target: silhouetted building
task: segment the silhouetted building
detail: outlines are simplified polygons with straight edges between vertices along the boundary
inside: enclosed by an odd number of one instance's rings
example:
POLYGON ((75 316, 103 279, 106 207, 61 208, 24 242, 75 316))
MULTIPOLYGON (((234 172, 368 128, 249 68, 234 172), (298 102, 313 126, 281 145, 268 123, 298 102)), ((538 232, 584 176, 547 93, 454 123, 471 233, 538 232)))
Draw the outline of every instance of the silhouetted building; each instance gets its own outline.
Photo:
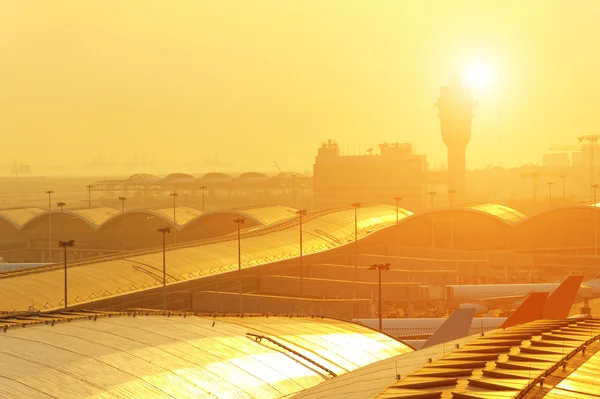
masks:
POLYGON ((403 196, 401 207, 413 210, 421 209, 426 195, 428 167, 426 156, 415 154, 412 145, 404 143, 384 144, 379 144, 380 154, 370 155, 346 156, 340 154, 340 149, 335 141, 329 140, 318 151, 313 170, 314 203, 316 209, 320 209, 349 206, 352 202, 373 203, 394 203, 394 196, 403 196))
POLYGON ((567 167, 567 168, 571 166, 571 162, 567 153, 545 153, 542 157, 542 162, 543 166, 548 167, 567 167))
POLYGON ((448 157, 448 188, 455 190, 459 199, 464 198, 467 194, 466 179, 466 147, 471 138, 471 130, 474 102, 472 98, 470 88, 464 84, 457 78, 453 78, 448 86, 440 87, 440 97, 436 105, 439 109, 438 116, 440 120, 442 139, 447 147, 448 157))

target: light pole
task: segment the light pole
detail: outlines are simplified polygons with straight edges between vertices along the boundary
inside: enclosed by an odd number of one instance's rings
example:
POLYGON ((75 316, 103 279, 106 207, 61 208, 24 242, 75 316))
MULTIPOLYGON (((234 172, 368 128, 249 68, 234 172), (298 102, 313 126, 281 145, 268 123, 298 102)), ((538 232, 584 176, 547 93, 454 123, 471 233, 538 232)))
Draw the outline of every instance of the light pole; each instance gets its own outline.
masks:
POLYGON ((51 263, 52 261, 52 234, 51 213, 51 196, 54 192, 51 190, 49 190, 45 192, 48 196, 48 250, 48 262, 51 263))
POLYGON ((58 203, 57 201, 57 206, 60 207, 60 240, 63 240, 63 236, 64 218, 63 209, 66 204, 65 202, 59 201, 58 203))
POLYGON ((58 246, 63 247, 64 249, 64 308, 67 309, 68 302, 67 301, 67 248, 69 247, 73 247, 75 243, 75 240, 62 241, 62 240, 58 242, 58 246))
POLYGON ((549 190, 549 207, 552 208, 552 185, 555 183, 550 181, 547 183, 549 190))
POLYGON ((87 185, 86 187, 88 190, 88 209, 91 209, 91 194, 93 185, 89 184, 91 185, 87 185))
POLYGON ((455 193, 456 195, 456 190, 452 189, 449 189, 448 192, 450 208, 450 247, 452 251, 454 248, 454 235, 453 216, 453 200, 455 193))
POLYGON ((300 233, 299 240, 300 258, 299 256, 300 262, 300 293, 302 298, 303 296, 303 241, 303 216, 307 216, 307 211, 306 209, 302 209, 295 212, 299 215, 300 226, 299 224, 300 233))
POLYGON ((125 234, 124 227, 125 229, 124 218, 125 204, 125 200, 127 200, 127 197, 121 196, 117 197, 121 202, 121 224, 122 244, 122 250, 125 251, 125 234))
POLYGON ((534 204, 537 200, 537 184, 539 176, 539 173, 532 173, 533 192, 533 196, 534 204))
POLYGON ((379 329, 382 332, 382 296, 381 292, 382 282, 381 274, 382 270, 390 270, 392 264, 388 263, 383 264, 372 264, 367 270, 378 270, 378 295, 379 299, 378 304, 379 329))
POLYGON ((205 212, 205 192, 207 188, 206 186, 202 186, 198 188, 202 191, 202 212, 205 212))
POLYGON ((399 267, 400 247, 400 242, 399 225, 398 227, 399 221, 399 205, 400 201, 404 198, 401 196, 395 196, 393 199, 395 200, 396 206, 396 228, 395 226, 396 234, 396 251, 397 263, 396 267, 399 267))
POLYGON ((232 221, 237 224, 237 230, 238 252, 238 266, 239 288, 239 310, 240 314, 243 314, 242 291, 242 284, 241 253, 241 225, 245 222, 245 218, 237 218, 232 221))
POLYGON ((431 211, 431 242, 432 248, 435 248, 435 231, 434 224, 435 226, 434 215, 434 196, 436 196, 436 191, 431 191, 427 193, 430 195, 431 211))
POLYGON ((355 241, 355 282, 358 281, 358 229, 357 210, 361 207, 361 203, 360 202, 356 202, 351 205, 354 207, 354 219, 355 241))
POLYGON ((564 175, 559 176, 561 177, 562 181, 562 199, 565 200, 565 182, 566 176, 564 175))
POLYGON ((593 191, 594 211, 594 219, 593 217, 594 223, 594 255, 597 256, 598 254, 598 239, 597 218, 597 197, 596 199, 597 194, 597 190, 600 186, 600 184, 593 184, 592 187, 593 191))
POLYGON ((173 243, 176 244, 176 232, 177 228, 176 215, 176 196, 177 198, 179 194, 177 192, 173 192, 169 194, 171 195, 169 196, 173 197, 173 243))
POLYGON ((166 311, 166 234, 170 233, 171 229, 171 227, 162 227, 164 228, 159 228, 158 231, 162 234, 163 254, 163 311, 166 311))

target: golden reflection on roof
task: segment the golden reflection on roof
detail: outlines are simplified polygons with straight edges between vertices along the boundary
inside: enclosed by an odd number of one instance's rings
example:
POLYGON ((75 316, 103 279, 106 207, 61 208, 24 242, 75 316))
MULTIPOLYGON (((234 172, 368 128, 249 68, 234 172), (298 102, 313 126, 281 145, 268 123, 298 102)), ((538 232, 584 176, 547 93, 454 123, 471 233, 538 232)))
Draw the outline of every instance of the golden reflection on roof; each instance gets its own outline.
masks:
MULTIPOLYGON (((92 259, 70 264, 69 273, 69 304, 84 304, 98 299, 134 292, 162 285, 154 272, 162 269, 162 250, 153 249, 132 255, 125 254, 96 260, 92 259)), ((63 303, 64 272, 61 264, 23 272, 4 273, 0 279, 0 311, 26 310, 32 306, 36 309, 48 310, 61 308, 63 303)), ((190 280, 237 270, 237 239, 231 236, 204 244, 184 244, 168 249, 166 256, 168 278, 167 284, 190 280)), ((247 268, 299 256, 298 243, 299 225, 294 223, 267 232, 253 231, 243 236, 241 243, 242 268, 247 268)), ((303 230, 309 234, 304 234, 303 249, 306 254, 324 251, 353 241, 354 229, 354 209, 343 209, 305 219, 303 230)), ((359 208, 359 238, 395 223, 395 208, 387 205, 378 205, 359 208)))
MULTIPOLYGON (((203 213, 201 210, 195 208, 184 206, 175 207, 175 217, 178 225, 182 226, 203 213)), ((154 211, 162 215, 173 223, 174 211, 173 207, 169 208, 154 210, 154 211)))
POLYGON ((0 335, 0 397, 41 397, 82 398, 90 397, 151 398, 258 398, 263 399, 287 397, 335 377, 323 371, 323 364, 335 364, 337 376, 366 365, 412 351, 408 346, 385 335, 355 324, 334 319, 301 317, 201 317, 176 315, 167 316, 112 314, 89 319, 85 316, 80 320, 63 320, 55 325, 43 324, 8 329, 0 335))
POLYGON ((481 204, 471 205, 467 207, 467 208, 482 212, 499 218, 507 222, 514 223, 520 222, 526 218, 527 216, 518 211, 509 207, 503 205, 491 203, 485 203, 481 204))
POLYGON ((263 207, 256 207, 240 209, 239 212, 255 219, 259 221, 262 225, 267 225, 285 220, 293 217, 297 217, 296 213, 297 209, 285 206, 267 206, 263 207))
POLYGON ((18 208, 16 209, 0 209, 0 219, 4 219, 14 226, 17 229, 19 229, 25 224, 32 219, 46 212, 39 208, 18 208))
POLYGON ((581 373, 573 372, 571 380, 567 379, 557 385, 551 392, 559 390, 556 399, 565 391, 575 392, 574 385, 580 383, 579 389, 585 394, 592 387, 584 384, 593 378, 588 372, 600 370, 600 358, 594 354, 600 350, 600 319, 582 319, 542 320, 491 332, 457 348, 453 348, 440 360, 430 362, 424 359, 422 366, 417 370, 399 380, 378 396, 378 399, 390 398, 396 396, 406 397, 423 395, 437 392, 437 397, 491 398, 520 397, 533 393, 543 397, 544 392, 538 388, 541 381, 551 382, 566 375, 561 369, 563 364, 571 365, 586 359, 582 352, 585 348, 594 355, 589 360, 589 368, 581 368, 581 373))
POLYGON ((76 215, 82 219, 83 219, 96 228, 112 217, 121 213, 121 211, 115 208, 105 207, 100 207, 96 208, 71 210, 69 212, 76 215))

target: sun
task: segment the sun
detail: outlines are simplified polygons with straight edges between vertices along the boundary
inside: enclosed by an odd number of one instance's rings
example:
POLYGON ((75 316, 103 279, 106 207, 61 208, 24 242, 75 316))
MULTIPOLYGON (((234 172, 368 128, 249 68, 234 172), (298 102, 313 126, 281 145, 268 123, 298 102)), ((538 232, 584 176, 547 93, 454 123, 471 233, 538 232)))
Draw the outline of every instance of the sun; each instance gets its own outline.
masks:
POLYGON ((491 71, 486 65, 482 64, 471 64, 466 70, 464 74, 463 79, 464 83, 476 90, 485 89, 489 84, 491 80, 491 71))

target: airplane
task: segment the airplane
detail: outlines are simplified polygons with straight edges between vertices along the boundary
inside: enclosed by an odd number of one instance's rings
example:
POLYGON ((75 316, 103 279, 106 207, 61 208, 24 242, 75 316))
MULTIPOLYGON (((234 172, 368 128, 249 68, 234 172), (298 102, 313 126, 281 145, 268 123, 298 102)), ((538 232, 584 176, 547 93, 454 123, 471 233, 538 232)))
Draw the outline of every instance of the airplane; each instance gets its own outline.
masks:
MULTIPOLYGON (((485 332, 539 319, 554 319, 567 318, 572 305, 577 297, 583 277, 579 276, 570 276, 557 287, 554 287, 552 293, 544 292, 539 293, 533 292, 525 297, 514 312, 508 317, 473 317, 477 311, 473 307, 457 308, 449 318, 382 318, 382 331, 418 349, 426 344, 425 338, 431 339, 436 333, 445 337, 454 336, 448 329, 455 330, 461 329, 451 319, 461 310, 465 311, 470 310, 474 315, 466 321, 461 321, 462 325, 468 325, 464 335, 449 339, 444 342, 466 336, 485 332)), ((378 319, 359 319, 354 321, 374 329, 378 328, 378 319)))
MULTIPOLYGON (((481 315, 486 313, 491 309, 512 309, 517 307, 530 292, 545 292, 552 293, 559 287, 559 283, 540 284, 495 284, 473 285, 450 285, 446 286, 445 297, 446 307, 450 310, 461 308, 472 308, 476 309, 476 315, 481 315)), ((587 300, 600 297, 600 274, 592 279, 582 283, 577 295, 577 301, 587 301, 587 300)))

